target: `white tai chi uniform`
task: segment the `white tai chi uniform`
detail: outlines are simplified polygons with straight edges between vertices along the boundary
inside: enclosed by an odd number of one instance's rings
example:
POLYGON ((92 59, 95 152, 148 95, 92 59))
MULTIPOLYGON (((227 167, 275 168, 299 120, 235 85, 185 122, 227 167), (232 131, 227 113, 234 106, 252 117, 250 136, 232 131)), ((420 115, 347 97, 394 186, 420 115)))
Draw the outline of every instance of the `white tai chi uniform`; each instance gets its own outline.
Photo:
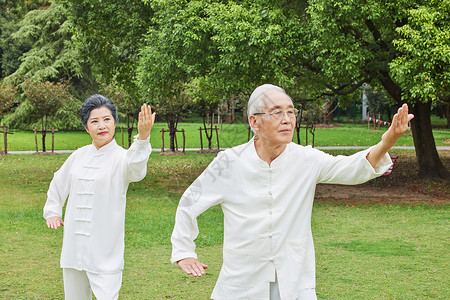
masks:
POLYGON ((72 153, 59 170, 55 173, 47 194, 47 201, 44 208, 44 218, 47 219, 54 216, 62 217, 62 209, 68 197, 64 221, 64 235, 60 262, 61 268, 68 268, 100 275, 117 275, 113 281, 117 282, 117 276, 121 276, 124 263, 124 232, 126 197, 127 190, 129 183, 139 181, 145 177, 147 169, 147 164, 151 149, 148 139, 139 141, 136 137, 130 148, 126 150, 119 146, 114 139, 109 143, 97 150, 93 144, 85 146, 72 153))
POLYGON ((315 289, 315 261, 313 241, 311 231, 311 216, 316 184, 320 183, 341 184, 359 184, 381 175, 389 168, 392 163, 387 153, 375 169, 365 159, 370 149, 348 156, 332 156, 311 147, 305 147, 292 143, 288 144, 283 152, 269 165, 258 157, 253 139, 247 143, 221 152, 183 194, 178 207, 171 241, 173 248, 171 262, 174 263, 184 258, 196 257, 194 240, 198 234, 196 217, 210 207, 220 203, 224 216, 223 264, 211 298, 216 299, 269 299, 270 291, 270 282, 275 282, 276 273, 281 300, 297 299, 299 291, 306 289, 315 289))

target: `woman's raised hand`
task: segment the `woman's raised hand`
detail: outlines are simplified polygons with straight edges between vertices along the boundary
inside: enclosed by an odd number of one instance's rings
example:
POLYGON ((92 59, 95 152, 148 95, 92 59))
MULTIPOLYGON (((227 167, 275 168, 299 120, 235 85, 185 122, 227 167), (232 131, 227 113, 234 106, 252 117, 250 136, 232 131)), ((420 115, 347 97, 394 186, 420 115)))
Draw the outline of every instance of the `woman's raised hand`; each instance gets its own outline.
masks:
POLYGON ((138 139, 143 140, 147 139, 150 135, 150 132, 154 123, 155 117, 155 113, 152 113, 151 108, 151 107, 146 104, 143 104, 139 113, 138 128, 138 139))

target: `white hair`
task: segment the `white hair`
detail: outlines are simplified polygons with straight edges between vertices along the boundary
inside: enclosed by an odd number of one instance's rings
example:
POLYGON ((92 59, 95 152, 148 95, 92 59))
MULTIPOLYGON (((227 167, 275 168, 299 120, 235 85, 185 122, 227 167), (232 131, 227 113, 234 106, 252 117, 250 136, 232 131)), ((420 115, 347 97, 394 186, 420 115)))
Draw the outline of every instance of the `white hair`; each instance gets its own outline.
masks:
MULTIPOLYGON (((287 95, 285 91, 285 90, 280 87, 270 84, 264 84, 262 85, 257 87, 252 93, 249 99, 247 108, 247 112, 249 124, 250 124, 250 116, 251 116, 256 113, 262 112, 266 106, 266 104, 263 100, 265 99, 265 95, 270 91, 274 91, 273 90, 281 92, 287 95)), ((257 133, 252 127, 251 129, 256 136, 257 133)))

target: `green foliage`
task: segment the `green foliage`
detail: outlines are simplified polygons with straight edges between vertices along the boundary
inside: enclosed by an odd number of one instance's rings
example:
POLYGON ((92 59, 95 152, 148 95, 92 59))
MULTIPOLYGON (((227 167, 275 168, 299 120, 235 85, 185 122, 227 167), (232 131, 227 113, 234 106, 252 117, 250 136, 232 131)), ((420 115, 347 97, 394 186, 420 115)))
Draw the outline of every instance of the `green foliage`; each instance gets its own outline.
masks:
POLYGON ((153 15, 152 6, 146 4, 140 0, 113 0, 109 1, 95 0, 59 0, 69 12, 69 18, 74 27, 74 33, 73 40, 82 53, 84 58, 89 61, 96 73, 100 75, 103 82, 110 83, 116 82, 120 86, 132 94, 136 93, 135 78, 137 64, 139 56, 139 50, 143 44, 145 34, 151 25, 151 19, 153 15))
POLYGON ((320 106, 317 102, 313 102, 309 101, 302 105, 301 110, 301 115, 298 117, 302 119, 301 120, 302 125, 306 124, 309 125, 314 125, 320 122, 321 121, 323 116, 323 112, 320 106))
POLYGON ((51 126, 59 130, 84 130, 81 122, 79 117, 79 113, 82 102, 74 97, 70 97, 70 95, 65 95, 70 98, 62 104, 61 108, 56 111, 53 118, 49 122, 51 126))
POLYGON ((4 115, 10 112, 15 102, 15 100, 17 92, 17 88, 13 85, 9 83, 4 82, 0 82, 0 120, 2 119, 4 115))
POLYGON ((32 10, 40 9, 46 7, 50 5, 52 1, 50 0, 13 0, 15 1, 7 0, 0 0, 0 15, 11 15, 15 17, 20 18, 32 10))
POLYGON ((440 97, 449 96, 449 67, 450 56, 449 1, 413 1, 409 0, 395 1, 358 1, 334 0, 332 1, 311 1, 307 9, 310 19, 309 51, 315 58, 312 69, 320 71, 319 75, 326 78, 331 92, 341 94, 352 90, 356 84, 375 82, 379 82, 396 101, 418 99, 423 102, 430 100, 436 101, 440 97))
POLYGON ((14 115, 10 120, 11 127, 17 128, 26 124, 36 124, 36 122, 40 121, 42 130, 46 130, 48 125, 47 120, 55 117, 55 113, 65 104, 66 104, 71 100, 71 96, 66 85, 61 83, 41 82, 27 80, 22 84, 24 102, 19 106, 14 115))
POLYGON ((444 168, 435 148, 430 120, 431 104, 423 104, 432 100, 449 98, 448 83, 448 20, 448 0, 438 7, 437 1, 390 0, 386 1, 366 0, 311 0, 307 9, 309 33, 306 37, 306 44, 310 46, 307 50, 311 59, 307 66, 312 76, 318 78, 318 82, 326 82, 325 93, 343 95, 353 92, 365 83, 382 86, 398 105, 408 102, 411 110, 416 116, 411 123, 417 150, 420 177, 448 177, 448 171, 444 168), (441 14, 434 12, 440 8, 444 9, 441 14), (417 16, 426 11, 423 18, 417 16), (442 54, 433 51, 444 50, 442 54), (446 48, 439 45, 447 45, 446 48))
POLYGON ((376 114, 382 112, 383 112, 388 109, 391 103, 390 101, 383 90, 377 90, 372 87, 368 85, 364 87, 364 92, 366 93, 369 110, 372 114, 376 114))
POLYGON ((40 125, 38 119, 32 117, 32 112, 33 108, 30 102, 24 101, 15 109, 14 114, 8 116, 8 124, 11 128, 18 129, 33 129, 34 127, 38 128, 40 125))
POLYGON ((0 15, 0 67, 1 71, 0 74, 0 78, 4 78, 13 73, 19 68, 20 64, 20 57, 26 52, 30 50, 31 46, 28 42, 24 41, 19 41, 13 38, 12 34, 17 31, 19 27, 17 18, 13 15, 0 15))
POLYGON ((54 2, 48 8, 44 9, 30 11, 19 24, 20 26, 19 30, 12 35, 15 39, 26 42, 32 45, 32 49, 22 55, 22 63, 15 73, 11 75, 12 78, 20 80, 24 77, 28 77, 40 81, 67 79, 75 76, 80 77, 83 73, 83 66, 78 49, 74 48, 71 41, 72 34, 71 25, 67 18, 67 12, 63 6, 54 2))
POLYGON ((155 1, 155 30, 162 33, 159 39, 151 39, 156 44, 168 44, 167 49, 176 66, 192 78, 200 77, 214 84, 214 89, 222 91, 223 97, 228 98, 242 91, 249 93, 254 87, 262 82, 271 82, 280 83, 288 81, 280 68, 280 62, 284 60, 285 51, 282 45, 283 24, 287 21, 281 10, 269 9, 261 3, 250 1, 244 1, 239 3, 226 1, 186 1, 155 1))
POLYGON ((65 103, 69 101, 71 96, 68 92, 65 84, 58 83, 29 81, 25 81, 22 87, 24 91, 24 98, 30 103, 33 108, 32 116, 40 119, 49 117, 53 115, 65 103))
POLYGON ((446 0, 433 0, 416 7, 408 9, 405 14, 408 19, 408 23, 395 29, 399 36, 393 42, 400 55, 390 63, 393 76, 402 86, 406 92, 405 97, 421 99, 423 101, 431 100, 436 101, 440 98, 450 98, 450 1, 446 0))
POLYGON ((181 117, 185 116, 189 108, 190 100, 185 91, 186 88, 185 83, 187 79, 186 71, 179 66, 174 52, 177 45, 172 43, 170 34, 163 30, 150 29, 147 38, 148 45, 141 50, 141 57, 137 71, 137 83, 143 96, 154 108, 158 115, 168 123, 177 124, 181 117))
POLYGON ((147 45, 141 49, 141 57, 137 71, 137 83, 143 96, 152 106, 158 115, 160 117, 167 122, 169 128, 170 142, 170 150, 175 151, 175 138, 177 125, 181 118, 187 115, 191 101, 186 91, 187 71, 180 66, 181 63, 176 55, 178 45, 173 42, 174 38, 173 34, 168 30, 150 28, 146 39, 147 45))

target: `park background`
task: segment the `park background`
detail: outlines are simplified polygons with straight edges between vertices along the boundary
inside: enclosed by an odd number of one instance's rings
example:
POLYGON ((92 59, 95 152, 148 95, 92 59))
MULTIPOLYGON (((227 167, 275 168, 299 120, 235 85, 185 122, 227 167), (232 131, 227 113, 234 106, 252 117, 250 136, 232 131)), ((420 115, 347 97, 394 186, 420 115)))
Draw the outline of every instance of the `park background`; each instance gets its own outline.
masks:
POLYGON ((0 299, 63 299, 62 274, 58 264, 63 231, 48 231, 42 216, 48 183, 70 153, 51 155, 52 128, 59 130, 54 133, 54 149, 72 151, 91 142, 76 115, 83 100, 94 92, 104 94, 118 106, 120 114, 116 135, 118 144, 128 148, 130 139, 136 132, 136 116, 142 102, 149 103, 157 113, 157 122, 152 130, 151 143, 155 151, 150 157, 147 176, 143 181, 130 185, 127 200, 125 270, 120 299, 208 299, 220 270, 223 222, 219 206, 209 210, 199 218, 200 234, 197 241, 199 255, 210 267, 205 278, 191 279, 169 263, 171 234, 176 207, 181 194, 216 155, 219 140, 221 150, 246 142, 249 137, 245 106, 251 91, 261 83, 273 83, 285 88, 300 111, 294 142, 313 145, 332 154, 353 154, 356 149, 342 149, 343 146, 367 147, 378 142, 399 105, 406 102, 415 116, 408 132, 390 153, 399 156, 391 176, 354 187, 318 186, 312 221, 317 257, 317 293, 320 299, 447 299, 449 294, 448 215, 450 150, 449 110, 450 54, 450 1, 374 1, 370 0, 296 1, 239 1, 55 0, 0 0, 0 118, 10 154, 0 156, 0 299), (182 129, 185 134, 187 149, 199 148, 201 132, 204 150, 201 154, 191 150, 181 153, 182 129), (160 155, 161 129, 165 129, 165 155, 160 155), (36 143, 40 155, 20 154, 16 151, 36 152, 36 143))

